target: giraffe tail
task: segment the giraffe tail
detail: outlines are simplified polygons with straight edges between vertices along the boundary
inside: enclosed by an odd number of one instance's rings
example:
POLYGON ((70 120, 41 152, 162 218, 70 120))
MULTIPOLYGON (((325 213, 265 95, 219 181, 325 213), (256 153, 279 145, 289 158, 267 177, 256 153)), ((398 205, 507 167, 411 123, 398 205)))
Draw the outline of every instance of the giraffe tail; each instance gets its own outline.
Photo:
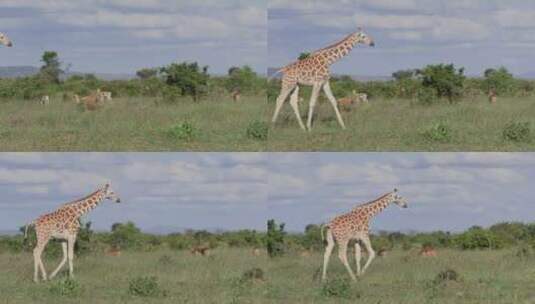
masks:
POLYGON ((329 229, 330 228, 328 224, 321 224, 320 226, 320 230, 322 242, 326 241, 325 240, 324 233, 325 228, 329 229))
POLYGON ((273 74, 268 77, 268 81, 270 81, 275 78, 275 76, 281 73, 286 69, 284 68, 282 68, 280 69, 273 74))
POLYGON ((35 222, 33 221, 31 222, 26 225, 25 224, 24 236, 24 240, 28 239, 27 238, 27 234, 28 230, 29 227, 35 225, 35 222))

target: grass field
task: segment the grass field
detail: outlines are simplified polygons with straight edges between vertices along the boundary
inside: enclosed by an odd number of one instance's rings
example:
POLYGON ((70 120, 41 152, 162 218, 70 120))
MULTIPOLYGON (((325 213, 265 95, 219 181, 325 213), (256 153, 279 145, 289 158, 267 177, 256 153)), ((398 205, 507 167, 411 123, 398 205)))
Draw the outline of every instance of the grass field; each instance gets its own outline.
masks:
MULTIPOLYGON (((526 151, 535 149, 535 100, 530 98, 518 99, 501 98, 496 106, 489 104, 484 98, 473 101, 463 101, 452 105, 445 103, 428 106, 411 104, 410 100, 371 100, 370 104, 361 106, 342 114, 348 129, 343 132, 337 122, 331 105, 326 102, 319 103, 317 110, 312 132, 307 134, 300 130, 295 117, 289 105, 285 104, 278 122, 270 131, 269 151, 448 151, 526 151), (503 140, 503 131, 506 125, 511 122, 530 122, 532 131, 527 140, 519 142, 503 140), (444 140, 433 140, 422 135, 438 123, 448 126, 450 138, 444 140)), ((308 102, 303 102, 300 111, 305 119, 308 108, 308 102)), ((273 110, 275 104, 270 104, 269 109, 273 110)))
POLYGON ((58 99, 52 99, 50 105, 42 106, 36 101, 13 101, 0 103, 0 151, 7 151, 222 151, 266 151, 266 141, 252 139, 247 136, 247 127, 254 121, 265 120, 266 106, 265 98, 243 96, 239 104, 227 99, 219 101, 205 101, 195 104, 188 99, 176 104, 155 103, 156 99, 146 98, 118 98, 95 112, 86 112, 72 102, 64 102, 58 99), (190 123, 193 127, 193 137, 188 140, 169 136, 168 130, 174 126, 185 122, 190 123))
MULTIPOLYGON (((384 257, 376 259, 365 276, 355 283, 351 283, 345 294, 339 296, 327 293, 315 277, 322 263, 321 252, 307 257, 296 255, 270 260, 265 256, 253 256, 250 249, 216 249, 210 257, 193 256, 188 252, 161 251, 142 253, 125 253, 120 257, 96 256, 85 256, 75 260, 76 281, 80 284, 75 293, 62 295, 55 288, 63 278, 57 278, 50 282, 36 284, 32 282, 32 259, 30 254, 0 254, 0 261, 0 303, 211 303, 430 303, 535 303, 535 258, 517 258, 515 250, 466 252, 447 250, 439 252, 439 257, 427 258, 419 257, 413 252, 395 251, 384 257), (129 291, 130 280, 140 276, 156 276, 163 294, 149 297, 134 296, 129 291), (264 271, 264 280, 243 280, 243 272, 256 267, 264 271), (457 280, 437 280, 438 273, 447 269, 454 269, 458 275, 457 280)), ((348 274, 334 254, 328 273, 329 278, 338 277, 346 279, 348 274)), ((56 266, 57 260, 45 260, 48 271, 56 266)))

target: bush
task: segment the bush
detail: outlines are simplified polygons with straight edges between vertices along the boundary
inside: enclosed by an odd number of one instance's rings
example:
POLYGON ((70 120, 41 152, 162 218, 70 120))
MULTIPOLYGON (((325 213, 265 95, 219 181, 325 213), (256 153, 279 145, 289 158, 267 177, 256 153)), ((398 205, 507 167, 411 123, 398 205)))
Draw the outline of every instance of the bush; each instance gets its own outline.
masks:
POLYGON ((449 269, 447 269, 438 273, 434 280, 434 283, 438 285, 448 281, 457 281, 459 280, 459 276, 457 272, 455 270, 449 269))
POLYGON ((458 247, 464 250, 485 249, 498 249, 503 248, 503 243, 491 232, 483 229, 479 227, 472 227, 467 231, 460 234, 455 237, 454 242, 458 247))
POLYGON ((443 64, 437 65, 429 65, 418 72, 422 80, 422 86, 433 89, 438 97, 446 97, 450 102, 460 97, 463 91, 465 78, 464 73, 464 68, 456 69, 453 64, 447 65, 443 64))
POLYGON ((129 285, 129 292, 131 295, 143 297, 155 297, 166 294, 160 288, 156 277, 152 276, 153 277, 138 277, 130 280, 129 285))
POLYGON ((329 297, 336 297, 347 298, 350 296, 351 286, 350 280, 344 277, 338 276, 333 278, 326 281, 323 285, 321 291, 322 295, 329 297))
POLYGON ((512 74, 508 72, 508 70, 504 67, 497 69, 487 69, 484 74, 485 79, 484 81, 484 85, 487 92, 493 90, 499 95, 509 94, 515 91, 515 80, 512 74))
POLYGON ((262 269, 258 268, 253 268, 244 272, 242 276, 242 280, 245 281, 264 281, 264 272, 262 269))
POLYGON ((255 121, 251 123, 250 123, 247 129, 246 133, 248 137, 253 139, 260 140, 267 140, 268 136, 268 128, 269 130, 267 123, 259 121, 255 121))
POLYGON ((510 122, 510 123, 506 125, 504 129, 503 134, 504 139, 511 141, 519 142, 526 141, 528 140, 531 132, 529 122, 510 122))
POLYGON ((423 133, 423 136, 427 139, 431 141, 444 142, 448 142, 451 140, 452 136, 452 132, 448 125, 447 125, 443 123, 436 123, 423 133))
POLYGON ((126 224, 120 223, 116 223, 112 225, 112 232, 109 238, 109 242, 112 246, 123 249, 140 248, 141 246, 143 235, 138 227, 137 228, 133 222, 127 222, 126 224))
POLYGON ((182 122, 184 123, 176 124, 174 125, 167 130, 167 134, 170 138, 178 140, 190 140, 194 138, 195 132, 194 126, 191 123, 187 122, 182 122))
POLYGON ((50 285, 49 291, 53 294, 60 296, 74 296, 79 295, 81 291, 81 287, 79 283, 73 279, 67 278, 62 280, 56 281, 51 287, 50 285))
POLYGON ((165 79, 167 85, 173 86, 180 90, 180 94, 183 96, 191 96, 194 101, 198 101, 200 97, 206 93, 206 89, 208 85, 208 81, 210 77, 208 73, 208 67, 206 66, 201 68, 197 62, 189 63, 185 62, 180 64, 174 63, 161 69, 160 71, 165 79))
POLYGON ((285 234, 284 228, 285 224, 283 223, 277 226, 274 219, 272 219, 267 221, 267 250, 268 254, 271 258, 280 256, 284 255, 285 251, 285 247, 284 240, 285 234))

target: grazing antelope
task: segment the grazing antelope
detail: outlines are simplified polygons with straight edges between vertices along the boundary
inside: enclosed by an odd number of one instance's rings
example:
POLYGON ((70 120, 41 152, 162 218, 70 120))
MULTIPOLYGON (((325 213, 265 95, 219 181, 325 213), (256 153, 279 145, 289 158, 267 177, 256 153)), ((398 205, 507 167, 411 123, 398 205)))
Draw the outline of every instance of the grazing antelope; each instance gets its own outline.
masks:
POLYGON ((236 90, 233 90, 231 94, 233 101, 237 102, 240 101, 241 97, 241 91, 238 89, 234 89, 236 90))
POLYGON ((121 256, 121 251, 119 246, 112 246, 105 252, 106 256, 110 256, 117 257, 121 256))
POLYGON ((47 281, 47 275, 41 257, 42 253, 51 238, 66 240, 62 243, 63 257, 58 267, 54 270, 50 276, 50 280, 58 273, 68 260, 69 264, 69 277, 74 277, 73 270, 74 247, 80 227, 79 219, 85 214, 89 212, 99 205, 105 199, 120 203, 120 199, 112 189, 110 183, 107 184, 85 197, 63 205, 53 212, 46 214, 40 216, 25 227, 24 237, 27 238, 28 226, 34 226, 37 239, 37 243, 33 251, 34 261, 34 281, 38 283, 40 270, 43 280, 47 281))
POLYGON ((369 235, 369 226, 371 219, 393 203, 403 208, 407 208, 407 201, 399 195, 397 189, 388 193, 368 203, 357 206, 347 213, 336 217, 326 225, 322 226, 321 231, 322 240, 327 239, 327 245, 325 250, 322 276, 322 280, 326 280, 326 275, 328 263, 335 244, 338 244, 338 255, 348 272, 352 280, 357 280, 348 262, 347 255, 347 246, 352 239, 356 239, 355 246, 355 257, 357 269, 357 275, 362 275, 367 269, 375 257, 375 253, 372 247, 369 235), (360 265, 361 255, 361 243, 364 245, 368 254, 368 258, 362 270, 360 265), (324 239, 324 229, 328 230, 324 239))
POLYGON ((43 105, 48 105, 50 102, 49 96, 47 95, 45 95, 41 97, 39 101, 40 104, 43 105))
POLYGON ((388 251, 387 249, 383 248, 379 250, 378 249, 377 255, 380 257, 385 257, 387 255, 388 251))
POLYGON ((199 255, 204 256, 206 256, 210 254, 210 247, 206 245, 197 245, 199 246, 195 246, 190 249, 190 253, 197 256, 199 255))
POLYGON ((260 256, 261 254, 261 250, 258 248, 254 248, 252 251, 252 255, 255 256, 260 256))
POLYGON ((429 245, 425 245, 420 252, 419 255, 423 257, 435 257, 437 256, 437 252, 436 251, 433 247, 429 245))
POLYGON ((490 103, 492 104, 496 104, 497 102, 497 94, 495 90, 493 89, 491 89, 488 94, 488 98, 490 103))
POLYGON ((288 96, 290 96, 290 102, 301 129, 310 131, 312 127, 312 118, 319 94, 322 89, 329 100, 335 112, 338 122, 343 129, 345 129, 345 125, 337 106, 337 102, 331 90, 329 82, 330 78, 330 74, 329 69, 331 65, 347 55, 358 44, 365 44, 373 47, 375 45, 374 40, 360 29, 353 33, 336 43, 312 53, 306 58, 299 60, 288 65, 279 70, 276 74, 282 73, 282 81, 281 90, 276 102, 276 106, 271 123, 275 123, 282 107, 288 96), (302 121, 299 111, 298 104, 298 96, 296 92, 299 85, 305 85, 313 87, 310 101, 306 128, 302 121))
POLYGON ((350 97, 345 97, 338 100, 338 106, 347 111, 349 111, 350 110, 352 105, 354 105, 362 103, 368 103, 368 101, 367 94, 363 93, 358 93, 357 94, 355 90, 352 91, 352 96, 350 97))
POLYGON ((311 251, 305 250, 299 253, 300 257, 310 257, 311 253, 309 252, 311 251))

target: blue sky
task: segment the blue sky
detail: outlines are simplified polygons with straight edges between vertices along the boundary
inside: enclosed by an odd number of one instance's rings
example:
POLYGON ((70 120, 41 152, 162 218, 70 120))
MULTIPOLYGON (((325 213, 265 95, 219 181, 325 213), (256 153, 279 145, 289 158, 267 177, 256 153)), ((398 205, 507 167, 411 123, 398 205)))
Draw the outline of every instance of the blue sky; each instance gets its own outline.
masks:
POLYGON ((356 205, 373 199, 397 187, 402 195, 410 201, 408 210, 391 206, 376 218, 372 225, 374 230, 408 231, 415 230, 462 230, 474 225, 487 226, 500 221, 534 221, 535 207, 533 200, 535 193, 532 182, 535 178, 535 153, 266 153, 0 153, 0 191, 3 195, 0 205, 0 231, 12 231, 42 214, 53 210, 63 203, 84 196, 109 180, 122 199, 121 205, 105 202, 85 218, 92 221, 96 229, 107 230, 115 222, 133 221, 146 231, 167 232, 188 228, 199 229, 265 229, 266 219, 272 218, 285 223, 290 231, 302 231, 307 224, 325 222, 334 216, 347 211, 356 205))
POLYGON ((58 51, 63 62, 72 64, 72 70, 86 72, 115 73, 133 73, 140 68, 166 65, 175 61, 199 61, 202 65, 210 65, 210 71, 216 73, 225 73, 230 66, 248 64, 258 71, 264 73, 266 68, 266 7, 267 3, 263 0, 198 0, 194 1, 178 0, 1 0, 0 5, 0 31, 4 32, 13 40, 15 47, 11 49, 0 48, 0 66, 27 65, 39 66, 42 53, 47 50, 58 51))
POLYGON ((333 72, 358 75, 387 76, 398 69, 416 68, 435 63, 452 63, 466 67, 467 74, 480 76, 487 67, 504 66, 517 75, 535 71, 535 63, 532 58, 535 51, 535 2, 522 0, 309 0, 268 0, 268 43, 269 65, 273 67, 281 66, 294 60, 300 52, 318 49, 340 39, 360 26, 377 41, 374 49, 363 47, 355 50, 346 58, 333 66, 333 72))

